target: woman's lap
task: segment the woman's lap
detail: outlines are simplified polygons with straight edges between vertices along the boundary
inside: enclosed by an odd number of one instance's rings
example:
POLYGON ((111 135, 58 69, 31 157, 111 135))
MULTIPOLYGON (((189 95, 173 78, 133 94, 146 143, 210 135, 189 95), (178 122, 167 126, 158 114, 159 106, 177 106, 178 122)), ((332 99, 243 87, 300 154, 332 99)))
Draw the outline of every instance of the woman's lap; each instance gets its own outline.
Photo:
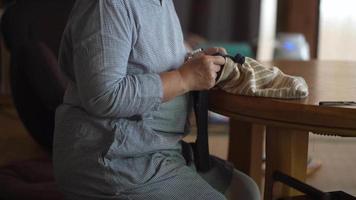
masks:
POLYGON ((185 166, 178 168, 172 176, 154 183, 136 187, 130 190, 124 191, 119 194, 113 195, 107 195, 103 194, 97 195, 80 195, 67 193, 67 198, 73 200, 80 200, 85 199, 89 200, 93 199, 98 200, 114 199, 127 200, 164 200, 168 199, 173 200, 184 200, 188 199, 201 200, 218 200, 233 199, 256 200, 260 199, 258 188, 251 178, 235 169, 231 168, 231 165, 224 161, 215 157, 212 157, 213 168, 208 173, 197 173, 193 166, 185 166))
POLYGON ((185 199, 204 200, 218 200, 222 199, 233 200, 239 199, 248 200, 260 200, 260 192, 256 183, 249 177, 245 174, 237 170, 228 162, 214 156, 211 156, 211 163, 212 167, 208 172, 204 173, 197 172, 194 165, 183 167, 177 175, 164 181, 154 186, 152 185, 127 193, 128 200, 163 199, 181 200, 185 199))
POLYGON ((132 189, 123 191, 115 195, 105 194, 90 194, 92 195, 68 193, 65 194, 68 200, 107 200, 109 199, 120 200, 187 200, 193 199, 194 200, 205 200, 209 199, 214 200, 224 200, 226 199, 224 195, 216 190, 199 175, 193 168, 186 166, 177 169, 174 175, 164 180, 157 181, 153 183, 149 184, 145 184, 142 186, 138 186, 132 189))
MULTIPOLYGON (((228 162, 213 156, 211 158, 212 169, 205 173, 196 172, 194 161, 186 164, 184 159, 179 152, 175 153, 162 153, 158 152, 157 154, 152 154, 153 163, 159 163, 160 166, 156 165, 149 168, 137 168, 146 171, 151 178, 145 180, 145 184, 139 183, 132 187, 129 187, 119 192, 109 194, 94 192, 90 187, 86 187, 85 184, 90 185, 86 179, 86 175, 80 180, 71 180, 77 182, 86 189, 82 190, 80 196, 77 192, 76 188, 77 183, 73 183, 75 185, 60 185, 65 192, 68 199, 78 200, 83 199, 89 200, 94 199, 98 200, 103 199, 142 200, 167 200, 165 199, 179 200, 192 199, 197 200, 244 199, 259 200, 259 192, 257 186, 251 178, 233 168, 228 162)), ((119 174, 114 179, 118 178, 122 181, 126 178, 120 174, 120 170, 123 166, 118 166, 114 163, 123 163, 123 160, 119 159, 112 164, 118 167, 117 172, 111 175, 119 174)), ((147 163, 147 161, 143 162, 138 161, 135 165, 147 163)), ((132 168, 131 172, 126 171, 132 175, 136 174, 132 168)), ((100 180, 95 184, 100 188, 100 180)), ((114 191, 117 186, 112 185, 114 191)), ((142 170, 139 174, 143 175, 142 170)))
POLYGON ((158 183, 145 186, 131 191, 125 192, 122 194, 129 200, 148 200, 152 199, 156 200, 164 200, 168 199, 173 200, 183 200, 187 199, 202 200, 210 199, 215 200, 222 200, 226 199, 223 194, 216 190, 208 183, 193 169, 190 167, 186 166, 181 168, 180 168, 176 175, 158 183))

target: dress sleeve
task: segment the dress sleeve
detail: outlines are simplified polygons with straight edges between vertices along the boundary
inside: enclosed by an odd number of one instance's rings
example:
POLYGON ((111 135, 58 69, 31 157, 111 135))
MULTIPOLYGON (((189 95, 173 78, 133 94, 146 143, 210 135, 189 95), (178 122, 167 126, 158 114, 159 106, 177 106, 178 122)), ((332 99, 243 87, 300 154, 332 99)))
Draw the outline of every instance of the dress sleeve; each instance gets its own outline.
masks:
POLYGON ((140 115, 146 112, 157 110, 161 102, 163 94, 161 80, 159 75, 155 73, 149 73, 134 75, 127 74, 128 59, 133 45, 133 35, 134 25, 130 18, 129 11, 124 2, 119 0, 101 0, 97 5, 90 16, 83 20, 85 23, 81 24, 81 28, 72 34, 77 38, 73 49, 74 53, 74 59, 73 57, 75 79, 82 104, 86 111, 94 115, 101 117, 130 117, 136 115, 140 115))

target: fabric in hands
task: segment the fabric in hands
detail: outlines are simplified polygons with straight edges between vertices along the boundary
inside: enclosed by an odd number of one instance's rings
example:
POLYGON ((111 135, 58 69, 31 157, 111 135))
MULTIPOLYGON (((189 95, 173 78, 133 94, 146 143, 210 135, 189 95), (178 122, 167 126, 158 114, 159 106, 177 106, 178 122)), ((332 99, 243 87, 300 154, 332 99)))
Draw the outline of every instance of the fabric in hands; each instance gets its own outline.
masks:
POLYGON ((276 67, 268 67, 263 65, 252 58, 246 57, 243 64, 236 62, 230 57, 226 57, 226 62, 216 83, 217 86, 223 90, 230 93, 242 95, 266 97, 286 99, 296 99, 308 97, 308 88, 307 84, 303 78, 284 74, 281 70, 276 67))

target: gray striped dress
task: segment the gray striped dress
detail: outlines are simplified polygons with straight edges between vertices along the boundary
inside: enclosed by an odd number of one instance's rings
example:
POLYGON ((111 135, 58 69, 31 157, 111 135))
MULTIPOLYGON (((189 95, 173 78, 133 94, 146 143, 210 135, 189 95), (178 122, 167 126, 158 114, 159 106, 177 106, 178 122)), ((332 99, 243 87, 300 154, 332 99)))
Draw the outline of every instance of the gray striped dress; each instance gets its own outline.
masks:
POLYGON ((56 111, 56 120, 53 157, 55 177, 59 187, 68 199, 132 199, 137 200, 162 199, 225 199, 224 195, 216 190, 195 171, 193 166, 188 166, 182 155, 181 140, 185 133, 187 117, 190 107, 189 94, 182 95, 167 103, 162 103, 162 84, 158 73, 175 69, 183 63, 186 52, 180 26, 171 0, 77 0, 73 9, 63 36, 59 57, 61 68, 70 80, 63 103, 56 111))

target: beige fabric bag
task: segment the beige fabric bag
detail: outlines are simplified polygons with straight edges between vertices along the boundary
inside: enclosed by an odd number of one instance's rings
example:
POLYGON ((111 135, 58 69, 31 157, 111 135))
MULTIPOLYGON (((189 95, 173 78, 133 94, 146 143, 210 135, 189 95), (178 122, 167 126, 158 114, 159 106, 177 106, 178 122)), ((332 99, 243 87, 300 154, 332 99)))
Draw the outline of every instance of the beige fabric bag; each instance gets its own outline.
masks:
POLYGON ((276 67, 268 67, 264 66, 252 58, 245 57, 245 63, 243 64, 236 63, 230 58, 226 56, 226 62, 218 79, 216 85, 226 92, 242 95, 268 97, 286 99, 296 99, 303 98, 308 96, 308 87, 305 81, 302 77, 291 76, 284 73, 276 67))

